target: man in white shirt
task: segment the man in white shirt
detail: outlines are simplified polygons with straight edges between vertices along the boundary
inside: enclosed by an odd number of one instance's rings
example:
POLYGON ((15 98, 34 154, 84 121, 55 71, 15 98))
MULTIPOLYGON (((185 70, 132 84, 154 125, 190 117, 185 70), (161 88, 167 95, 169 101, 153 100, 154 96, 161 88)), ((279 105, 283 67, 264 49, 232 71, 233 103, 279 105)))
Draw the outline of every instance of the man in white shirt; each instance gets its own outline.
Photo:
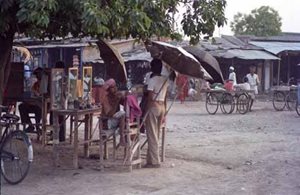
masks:
POLYGON ((229 71, 230 72, 228 80, 229 80, 233 82, 233 86, 237 84, 236 77, 236 73, 234 71, 234 67, 232 66, 230 66, 229 71))
POLYGON ((153 59, 151 62, 151 66, 152 74, 149 80, 147 89, 148 93, 148 102, 147 107, 149 112, 146 119, 146 127, 148 143, 147 159, 147 163, 145 167, 150 168, 160 168, 159 147, 159 132, 161 128, 162 121, 165 113, 165 100, 168 86, 168 82, 166 77, 161 75, 162 65, 162 61, 158 59, 153 59))
POLYGON ((255 66, 250 66, 250 73, 245 76, 248 78, 248 82, 250 85, 251 90, 254 90, 254 94, 258 94, 258 86, 260 83, 259 79, 257 74, 255 74, 256 68, 255 66))
POLYGON ((246 77, 243 78, 243 83, 239 84, 237 84, 234 86, 235 90, 243 90, 248 91, 248 93, 251 98, 249 104, 249 111, 253 110, 252 109, 253 104, 255 97, 254 93, 253 92, 249 92, 251 89, 250 85, 248 81, 248 78, 246 77))

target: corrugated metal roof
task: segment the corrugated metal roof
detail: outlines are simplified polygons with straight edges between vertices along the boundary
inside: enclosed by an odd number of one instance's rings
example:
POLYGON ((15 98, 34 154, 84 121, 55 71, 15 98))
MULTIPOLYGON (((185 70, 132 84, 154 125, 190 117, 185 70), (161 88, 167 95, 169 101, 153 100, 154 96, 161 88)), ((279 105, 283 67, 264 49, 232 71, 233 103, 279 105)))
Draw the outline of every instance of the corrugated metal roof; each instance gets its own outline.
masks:
POLYGON ((221 50, 209 51, 213 56, 221 58, 226 58, 230 59, 231 58, 235 58, 247 60, 279 60, 280 58, 266 52, 257 50, 248 50, 236 49, 233 49, 229 50, 221 50))
POLYGON ((128 55, 128 52, 127 55, 124 55, 122 54, 123 57, 125 62, 132 61, 146 61, 150 62, 153 58, 151 56, 150 52, 144 51, 145 52, 133 53, 128 55))
POLYGON ((284 42, 300 42, 300 33, 294 33, 284 32, 279 35, 275 36, 263 37, 252 37, 251 40, 256 41, 275 41, 279 42, 277 41, 284 42))
POLYGON ((249 44, 248 41, 244 41, 244 39, 241 39, 235 36, 227 35, 222 35, 222 38, 231 43, 237 46, 239 46, 240 49, 249 49, 262 50, 262 48, 249 44))
POLYGON ((237 46, 243 47, 247 46, 247 43, 242 41, 243 40, 241 40, 234 36, 228 35, 222 35, 221 37, 226 40, 237 46))
MULTIPOLYGON (((61 44, 47 44, 35 45, 31 45, 25 46, 26 48, 31 49, 49 48, 66 48, 81 47, 85 47, 91 45, 88 43, 69 43, 65 44, 63 43, 61 44)), ((95 45, 94 43, 93 45, 95 45)))
MULTIPOLYGON (((128 52, 124 52, 121 54, 124 61, 124 62, 133 61, 146 61, 150 62, 153 58, 152 59, 151 54, 144 49, 141 49, 137 50, 133 50, 128 52)), ((100 56, 100 52, 97 46, 90 46, 88 47, 84 47, 83 52, 83 56, 82 60, 84 63, 91 62, 96 63, 96 62, 100 63, 104 63, 101 57, 100 56)))
POLYGON ((300 51, 300 42, 272 42, 254 41, 250 41, 250 43, 256 46, 264 48, 265 50, 269 52, 277 55, 278 54, 281 52, 286 51, 300 51))
POLYGON ((223 38, 217 37, 215 37, 214 40, 215 40, 215 44, 219 44, 223 49, 225 49, 240 48, 240 46, 234 44, 223 38))

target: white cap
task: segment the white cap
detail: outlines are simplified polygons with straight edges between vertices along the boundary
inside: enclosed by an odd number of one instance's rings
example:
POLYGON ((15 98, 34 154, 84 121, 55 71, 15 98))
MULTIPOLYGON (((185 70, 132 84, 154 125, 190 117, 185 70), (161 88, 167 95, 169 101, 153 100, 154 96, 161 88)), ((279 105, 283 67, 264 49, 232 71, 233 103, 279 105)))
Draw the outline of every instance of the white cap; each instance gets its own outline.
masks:
POLYGON ((235 67, 231 66, 230 65, 229 70, 234 70, 234 68, 235 67))

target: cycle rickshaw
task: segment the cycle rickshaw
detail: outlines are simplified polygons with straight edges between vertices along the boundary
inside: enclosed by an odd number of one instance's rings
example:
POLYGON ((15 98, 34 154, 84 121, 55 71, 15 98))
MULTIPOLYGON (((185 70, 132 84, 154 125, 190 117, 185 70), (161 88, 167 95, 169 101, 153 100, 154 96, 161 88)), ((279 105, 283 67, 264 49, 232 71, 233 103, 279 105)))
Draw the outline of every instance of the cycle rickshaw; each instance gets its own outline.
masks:
POLYGON ((252 96, 253 91, 251 90, 245 90, 239 89, 232 91, 228 91, 224 89, 212 89, 204 91, 206 92, 206 109, 209 114, 215 114, 218 110, 220 108, 223 114, 231 114, 236 109, 237 112, 241 114, 245 114, 249 111, 250 107, 250 102, 253 97, 252 96))

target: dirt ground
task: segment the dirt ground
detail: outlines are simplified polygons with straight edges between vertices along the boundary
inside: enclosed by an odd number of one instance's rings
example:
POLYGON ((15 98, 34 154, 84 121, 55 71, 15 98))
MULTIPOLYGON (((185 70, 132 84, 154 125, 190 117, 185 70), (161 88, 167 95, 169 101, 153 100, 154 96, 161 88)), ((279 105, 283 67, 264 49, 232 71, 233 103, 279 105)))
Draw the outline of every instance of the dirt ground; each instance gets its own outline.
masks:
POLYGON ((83 169, 74 170, 66 152, 64 156, 66 160, 65 164, 58 168, 53 167, 51 157, 51 146, 43 148, 34 143, 35 160, 27 177, 22 183, 14 186, 4 183, 2 187, 2 195, 101 195, 112 194, 116 195, 137 194, 151 194, 155 195, 168 194, 226 194, 230 195, 253 194, 261 195, 266 194, 300 194, 300 119, 295 112, 284 111, 279 113, 273 110, 271 102, 261 101, 254 104, 254 111, 245 115, 234 113, 230 115, 219 113, 215 115, 207 115, 204 102, 187 102, 183 104, 175 103, 168 117, 166 162, 158 169, 135 169, 130 173, 123 170, 115 170, 107 168, 104 172, 96 171, 97 160, 79 158, 83 169))

